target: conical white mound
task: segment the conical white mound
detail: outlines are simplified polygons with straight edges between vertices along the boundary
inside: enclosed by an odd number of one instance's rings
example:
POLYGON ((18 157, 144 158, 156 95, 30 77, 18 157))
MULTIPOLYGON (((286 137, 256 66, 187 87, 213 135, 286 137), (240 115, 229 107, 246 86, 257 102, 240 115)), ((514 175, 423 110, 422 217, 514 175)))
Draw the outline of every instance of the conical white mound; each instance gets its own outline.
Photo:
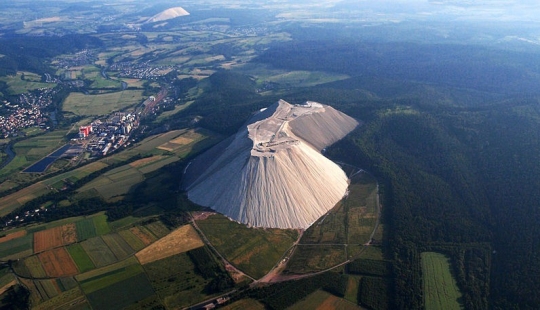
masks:
POLYGON ((171 19, 182 16, 190 15, 191 14, 181 7, 173 7, 175 8, 170 8, 155 15, 146 21, 146 23, 150 23, 168 20, 171 19))
POLYGON ((305 105, 293 105, 281 100, 276 104, 254 116, 246 127, 241 130, 235 135, 193 161, 186 170, 185 181, 189 199, 201 205, 209 207, 239 222, 256 227, 289 228, 307 228, 336 204, 345 194, 348 184, 347 177, 340 167, 319 153, 319 150, 341 139, 358 125, 354 119, 328 106, 308 101, 305 105))

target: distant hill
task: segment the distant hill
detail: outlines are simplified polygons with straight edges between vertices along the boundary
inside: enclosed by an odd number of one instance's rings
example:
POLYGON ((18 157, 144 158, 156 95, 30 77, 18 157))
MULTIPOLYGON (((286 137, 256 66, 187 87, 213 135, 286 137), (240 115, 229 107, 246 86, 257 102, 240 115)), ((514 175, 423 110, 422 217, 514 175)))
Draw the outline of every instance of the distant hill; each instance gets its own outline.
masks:
POLYGON ((173 7, 175 8, 170 8, 155 15, 149 19, 146 23, 151 23, 163 21, 175 18, 177 17, 190 15, 191 14, 181 7, 173 7))

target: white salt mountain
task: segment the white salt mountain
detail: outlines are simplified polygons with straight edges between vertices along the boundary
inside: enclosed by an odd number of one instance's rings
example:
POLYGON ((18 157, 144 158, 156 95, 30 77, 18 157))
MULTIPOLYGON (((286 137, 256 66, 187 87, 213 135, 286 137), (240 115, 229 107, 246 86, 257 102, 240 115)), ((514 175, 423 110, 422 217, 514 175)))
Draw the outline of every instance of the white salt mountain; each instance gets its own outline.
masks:
POLYGON ((173 7, 175 8, 170 8, 155 15, 146 21, 146 23, 151 23, 163 21, 171 19, 182 16, 190 15, 191 14, 181 7, 173 7))
POLYGON ((354 129, 359 124, 356 120, 328 106, 313 102, 307 102, 303 105, 292 105, 280 99, 279 102, 253 116, 246 126, 236 134, 197 158, 187 167, 184 179, 184 186, 187 190, 188 198, 199 205, 206 206, 235 220, 253 227, 286 228, 306 228, 331 209, 341 200, 347 191, 348 183, 347 177, 341 168, 321 154, 320 150, 338 141, 354 129))

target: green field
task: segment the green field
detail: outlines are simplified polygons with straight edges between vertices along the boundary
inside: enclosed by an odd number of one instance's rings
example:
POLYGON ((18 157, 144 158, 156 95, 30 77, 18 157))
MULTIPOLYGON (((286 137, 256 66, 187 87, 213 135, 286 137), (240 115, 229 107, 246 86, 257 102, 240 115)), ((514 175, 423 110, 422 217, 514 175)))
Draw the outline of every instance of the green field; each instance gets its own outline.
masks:
POLYGON ((196 272, 195 266, 186 253, 181 253, 143 266, 154 289, 167 308, 174 309, 185 307, 202 300, 207 296, 201 292, 209 282, 196 272))
POLYGON ((125 266, 109 271, 109 272, 100 274, 85 280, 79 281, 80 286, 86 294, 89 294, 107 287, 115 283, 117 283, 130 278, 144 272, 141 265, 137 264, 130 264, 132 265, 125 266))
POLYGON ((0 77, 0 81, 6 82, 9 87, 7 93, 9 95, 13 95, 25 93, 39 88, 53 88, 57 85, 53 83, 41 83, 41 76, 37 74, 29 72, 22 72, 18 71, 16 75, 0 77), (23 73, 24 75, 24 81, 23 78, 23 73))
POLYGON ((107 221, 107 217, 105 214, 101 214, 92 217, 94 224, 95 230, 97 235, 104 235, 109 233, 110 232, 110 228, 107 221))
POLYGON ((75 279, 79 282, 83 282, 89 279, 115 272, 115 270, 124 268, 128 267, 132 265, 139 265, 138 261, 135 257, 131 257, 127 259, 114 264, 103 267, 86 272, 75 276, 75 279))
POLYGON ((12 194, 0 198, 0 216, 4 216, 10 213, 27 202, 37 197, 41 196, 50 192, 50 191, 42 182, 38 182, 20 190, 12 194))
POLYGON ((80 193, 94 189, 106 200, 116 196, 125 194, 135 185, 143 181, 144 177, 141 172, 140 172, 128 164, 114 169, 102 175, 80 188, 79 191, 80 193))
POLYGON ((47 275, 38 257, 36 256, 29 256, 31 257, 27 257, 24 261, 24 263, 28 269, 32 277, 37 278, 43 278, 47 277, 47 275))
POLYGON ((96 227, 95 227, 93 218, 86 218, 76 222, 77 239, 80 241, 86 240, 97 236, 96 227))
POLYGON ((88 255, 92 260, 96 267, 101 267, 115 263, 117 260, 114 254, 104 242, 101 237, 95 237, 84 241, 80 243, 83 248, 88 255))
POLYGON ((265 275, 281 258, 294 242, 298 236, 297 232, 293 230, 267 229, 261 229, 249 228, 244 225, 236 223, 221 215, 216 214, 209 217, 208 219, 196 222, 198 225, 215 248, 231 262, 242 271, 255 278, 259 278, 265 275))
POLYGON ((25 255, 29 250, 32 255, 33 243, 33 234, 30 233, 22 237, 1 243, 0 244, 0 258, 5 259, 18 253, 25 252, 25 255))
POLYGON ((94 310, 95 309, 121 309, 149 298, 155 294, 146 275, 142 272, 127 278, 124 276, 137 271, 126 271, 125 272, 113 275, 114 283, 108 283, 107 278, 103 279, 103 282, 108 284, 106 286, 98 290, 88 293, 87 291, 87 297, 94 310))
POLYGON ((424 301, 426 309, 463 309, 463 305, 460 304, 459 300, 462 296, 458 288, 455 280, 451 273, 451 264, 450 259, 443 254, 432 252, 421 252, 422 271, 424 292, 424 301))
POLYGON ((86 252, 83 248, 79 243, 76 243, 71 245, 67 247, 67 250, 70 255, 77 266, 77 269, 78 267, 80 273, 83 273, 87 271, 91 270, 95 268, 94 264, 86 252))
POLYGON ((41 309, 45 310, 46 309, 60 309, 64 306, 69 304, 74 306, 82 304, 85 300, 84 296, 82 292, 79 288, 73 288, 61 294, 41 303, 38 305, 33 305, 32 309, 40 310, 41 309))
POLYGON ((102 236, 103 241, 106 243, 113 253, 118 260, 122 260, 126 258, 135 253, 135 252, 129 245, 120 235, 116 234, 110 234, 102 236))
POLYGON ((15 280, 15 278, 13 274, 10 270, 10 269, 5 267, 0 269, 0 288, 2 288, 10 283, 15 280))
POLYGON ((64 180, 69 180, 72 182, 76 181, 92 173, 104 168, 108 166, 105 162, 97 161, 73 170, 66 172, 54 177, 44 180, 43 183, 49 186, 55 184, 64 180))
POLYGON ((149 224, 146 224, 144 227, 146 228, 151 232, 158 238, 161 238, 167 235, 170 231, 161 221, 156 221, 149 224))
POLYGON ((38 292, 41 296, 42 300, 46 301, 54 297, 59 295, 60 292, 56 284, 56 280, 37 280, 39 281, 34 281, 34 284, 38 292))
POLYGON ((360 277, 353 276, 349 276, 348 278, 348 282, 347 287, 344 298, 345 299, 355 304, 358 304, 358 295, 359 283, 360 277))
POLYGON ((86 116, 95 115, 93 116, 107 115, 115 111, 121 110, 127 107, 142 103, 143 99, 142 90, 125 90, 116 92, 96 95, 85 95, 81 93, 71 93, 66 99, 63 104, 63 110, 80 116, 86 116))
POLYGON ((144 248, 145 246, 143 242, 129 230, 123 230, 119 232, 119 234, 134 251, 138 251, 144 248))
POLYGON ((325 270, 346 261, 345 251, 345 247, 341 245, 302 245, 297 247, 293 255, 287 265, 286 272, 303 274, 301 273, 308 273, 325 270))

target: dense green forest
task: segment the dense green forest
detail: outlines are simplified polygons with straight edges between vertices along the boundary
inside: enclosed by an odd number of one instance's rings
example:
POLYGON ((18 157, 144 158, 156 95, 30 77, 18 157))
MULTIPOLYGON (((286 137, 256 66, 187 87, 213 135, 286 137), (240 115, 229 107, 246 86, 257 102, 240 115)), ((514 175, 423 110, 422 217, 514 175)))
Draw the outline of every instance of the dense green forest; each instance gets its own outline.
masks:
POLYGON ((0 76, 13 75, 18 71, 25 71, 54 74, 55 70, 49 66, 49 62, 52 57, 59 55, 82 50, 88 48, 94 48, 102 46, 102 42, 95 37, 87 35, 67 35, 60 37, 31 37, 19 35, 0 36, 0 54, 4 55, 0 59, 0 76))

